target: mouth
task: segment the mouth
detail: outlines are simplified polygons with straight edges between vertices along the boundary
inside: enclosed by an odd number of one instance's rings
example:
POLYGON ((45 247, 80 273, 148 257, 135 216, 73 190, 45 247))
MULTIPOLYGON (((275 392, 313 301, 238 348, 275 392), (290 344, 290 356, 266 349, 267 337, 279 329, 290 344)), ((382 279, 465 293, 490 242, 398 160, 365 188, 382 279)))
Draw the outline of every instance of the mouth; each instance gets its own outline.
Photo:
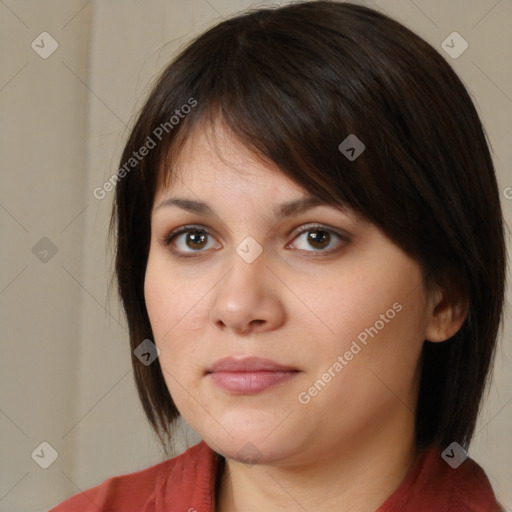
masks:
POLYGON ((283 384, 292 379, 300 372, 298 369, 266 359, 255 357, 249 357, 241 359, 236 359, 232 357, 227 357, 217 361, 207 370, 206 374, 216 386, 232 394, 239 394, 239 395, 260 393, 264 390, 279 384, 283 384))

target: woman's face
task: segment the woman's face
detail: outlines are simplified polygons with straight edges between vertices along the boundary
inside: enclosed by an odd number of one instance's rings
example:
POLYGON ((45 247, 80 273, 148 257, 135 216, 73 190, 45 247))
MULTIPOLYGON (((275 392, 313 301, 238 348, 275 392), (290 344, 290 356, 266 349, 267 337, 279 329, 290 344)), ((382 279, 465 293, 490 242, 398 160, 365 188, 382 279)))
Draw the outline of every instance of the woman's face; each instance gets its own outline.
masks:
POLYGON ((165 381, 175 404, 186 421, 212 448, 229 458, 283 464, 313 461, 349 450, 381 435, 412 435, 419 371, 419 359, 433 305, 426 295, 419 265, 373 225, 357 218, 352 211, 323 205, 278 214, 282 204, 304 198, 308 193, 272 166, 259 162, 219 124, 216 132, 217 150, 211 146, 203 131, 195 131, 180 155, 171 187, 157 190, 152 214, 151 241, 145 281, 145 300, 165 381), (230 367, 211 372, 213 364, 226 356, 238 360, 250 357, 264 358, 284 367, 279 370, 257 367, 230 367), (178 198, 205 204, 193 212, 167 200, 178 198), (176 235, 167 246, 163 242, 170 232, 185 225, 189 231, 176 235))

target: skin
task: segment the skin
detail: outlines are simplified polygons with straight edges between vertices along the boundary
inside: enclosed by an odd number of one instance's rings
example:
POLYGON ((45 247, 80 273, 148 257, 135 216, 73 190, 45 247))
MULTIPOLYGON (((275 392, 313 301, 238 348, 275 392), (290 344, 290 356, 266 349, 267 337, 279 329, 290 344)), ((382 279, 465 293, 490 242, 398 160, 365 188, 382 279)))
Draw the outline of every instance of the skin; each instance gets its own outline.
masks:
POLYGON ((204 128, 196 129, 181 152, 175 166, 173 182, 167 187, 159 183, 152 212, 150 248, 145 279, 146 304, 167 387, 183 418, 211 447, 227 459, 217 503, 217 511, 329 511, 374 512, 399 486, 417 456, 414 443, 414 417, 420 372, 419 357, 424 340, 442 341, 452 336, 464 322, 465 309, 437 289, 427 296, 423 283, 420 266, 372 224, 357 217, 353 211, 322 205, 293 217, 275 218, 270 207, 308 194, 271 164, 258 160, 219 121, 215 127, 215 144, 204 128), (205 372, 213 362, 228 355, 265 357, 300 370, 292 379, 253 395, 234 395, 216 386, 205 372), (308 389, 343 355, 360 333, 374 324, 397 302, 403 307, 362 348, 307 404, 300 403, 297 396, 308 389), (198 215, 174 206, 157 207, 165 199, 179 196, 207 202, 217 215, 198 215), (161 242, 173 229, 196 223, 209 234, 200 245, 182 232, 168 247, 161 242), (248 235, 255 239, 264 251, 249 264, 235 250, 248 235), (332 234, 330 240, 312 246, 307 235, 328 229, 348 234, 349 243, 332 234), (246 464, 241 452, 251 451, 256 464, 246 464), (308 222, 323 225, 302 234, 308 222), (188 259, 177 257, 177 253, 196 255, 188 259))

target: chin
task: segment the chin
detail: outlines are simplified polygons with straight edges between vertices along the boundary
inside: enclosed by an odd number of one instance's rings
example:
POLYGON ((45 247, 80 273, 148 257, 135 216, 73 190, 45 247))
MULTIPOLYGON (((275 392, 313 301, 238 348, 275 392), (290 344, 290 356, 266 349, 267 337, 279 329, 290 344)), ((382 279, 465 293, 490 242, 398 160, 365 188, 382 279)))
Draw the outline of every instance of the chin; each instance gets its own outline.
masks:
POLYGON ((226 458, 250 465, 257 464, 271 464, 279 461, 286 457, 287 450, 292 448, 283 444, 283 440, 275 433, 269 435, 252 428, 241 432, 237 432, 230 430, 232 436, 225 432, 218 437, 206 436, 202 437, 211 448, 226 458))

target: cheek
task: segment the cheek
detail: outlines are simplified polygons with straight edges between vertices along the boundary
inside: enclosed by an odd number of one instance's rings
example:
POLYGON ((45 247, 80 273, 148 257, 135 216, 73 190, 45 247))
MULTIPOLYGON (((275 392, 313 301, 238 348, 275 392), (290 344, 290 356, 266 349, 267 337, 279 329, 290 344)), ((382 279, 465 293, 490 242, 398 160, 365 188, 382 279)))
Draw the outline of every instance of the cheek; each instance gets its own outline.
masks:
POLYGON ((180 328, 187 314, 200 299, 200 293, 195 286, 184 280, 179 273, 175 272, 166 260, 160 256, 150 257, 147 266, 144 285, 145 303, 154 335, 160 343, 166 343, 168 339, 172 338, 172 332, 180 328))
POLYGON ((421 319, 416 316, 419 309, 410 296, 399 301, 393 300, 395 294, 380 296, 377 292, 371 299, 352 302, 353 310, 346 314, 342 312, 329 318, 337 333, 335 338, 331 335, 332 342, 322 342, 322 350, 317 346, 310 359, 314 368, 301 387, 301 399, 310 401, 306 418, 323 417, 336 403, 336 410, 343 411, 342 415, 332 417, 331 424, 326 427, 333 436, 344 430, 347 435, 354 435, 362 428, 377 424, 397 409, 407 408, 413 411, 416 398, 416 380, 419 368, 418 364, 422 344, 421 319), (380 319, 382 313, 387 321, 380 319))
POLYGON ((400 315, 392 305, 401 299, 395 283, 385 281, 382 276, 370 274, 366 268, 357 273, 346 275, 341 278, 334 273, 331 279, 325 278, 316 282, 317 286, 313 287, 308 279, 293 288, 297 297, 304 298, 305 309, 302 304, 296 312, 298 320, 303 323, 307 321, 309 325, 309 332, 319 332, 319 340, 326 347, 333 348, 330 352, 342 350, 345 346, 349 347, 351 343, 359 334, 362 341, 369 336, 365 330, 374 326, 377 321, 378 332, 386 330, 399 319, 400 315), (384 314, 384 320, 380 319, 384 314))
POLYGON ((190 370, 196 360, 197 344, 200 339, 200 331, 204 330, 205 314, 202 299, 207 291, 205 281, 185 279, 170 268, 168 262, 162 262, 155 258, 148 261, 144 285, 145 302, 154 338, 154 342, 161 352, 159 357, 165 379, 169 386, 176 387, 172 380, 171 375, 177 378, 180 383, 190 382, 194 374, 190 370))
MULTIPOLYGON (((353 359, 346 365, 345 384, 351 391, 351 401, 364 407, 378 411, 401 404, 413 411, 416 398, 416 387, 420 369, 419 363, 423 344, 422 319, 418 313, 420 309, 413 298, 409 296, 393 303, 397 308, 386 308, 387 304, 381 309, 374 310, 374 315, 368 318, 367 323, 353 339, 361 349, 356 355, 351 355, 354 345, 345 353, 353 359), (379 318, 383 312, 383 317, 379 318)), ((338 392, 343 393, 341 388, 338 392)))
POLYGON ((194 349, 191 344, 179 343, 178 340, 183 339, 179 332, 183 327, 183 322, 187 321, 186 310, 186 299, 181 288, 179 281, 170 278, 168 274, 160 269, 156 263, 149 260, 145 276, 144 289, 146 307, 154 338, 154 342, 160 351, 159 361, 166 387, 181 414, 186 396, 183 396, 183 389, 191 389, 193 383, 190 379, 190 372, 187 365, 192 359, 187 352, 194 349))
MULTIPOLYGON (((316 376, 321 375, 329 369, 341 378, 333 379, 343 387, 358 388, 361 393, 371 394, 372 386, 381 385, 405 390, 410 385, 417 371, 417 365, 424 339, 425 321, 425 306, 421 285, 421 276, 415 267, 403 266, 399 275, 388 272, 379 272, 376 264, 338 280, 332 280, 322 289, 318 288, 308 294, 308 304, 316 313, 325 335, 318 337, 316 346, 311 346, 310 361, 314 361, 316 376), (339 360, 338 356, 342 357, 343 371, 337 364, 338 372, 331 367, 339 360)), ((306 292, 299 290, 297 294, 306 292)))
POLYGON ((163 275, 152 265, 148 262, 144 285, 144 291, 146 307, 153 333, 158 342, 160 342, 164 333, 173 326, 173 317, 176 312, 176 305, 172 297, 179 297, 171 291, 167 285, 167 281, 163 275))
MULTIPOLYGON (((154 259, 150 257, 147 266, 144 285, 145 303, 154 338, 154 342, 160 350, 159 360, 162 367, 172 373, 173 369, 170 365, 172 358, 168 356, 175 352, 178 347, 172 347, 172 340, 179 323, 182 308, 183 296, 179 291, 178 283, 170 279, 167 271, 154 259)), ((167 376, 164 370, 164 377, 167 381, 167 376)))

